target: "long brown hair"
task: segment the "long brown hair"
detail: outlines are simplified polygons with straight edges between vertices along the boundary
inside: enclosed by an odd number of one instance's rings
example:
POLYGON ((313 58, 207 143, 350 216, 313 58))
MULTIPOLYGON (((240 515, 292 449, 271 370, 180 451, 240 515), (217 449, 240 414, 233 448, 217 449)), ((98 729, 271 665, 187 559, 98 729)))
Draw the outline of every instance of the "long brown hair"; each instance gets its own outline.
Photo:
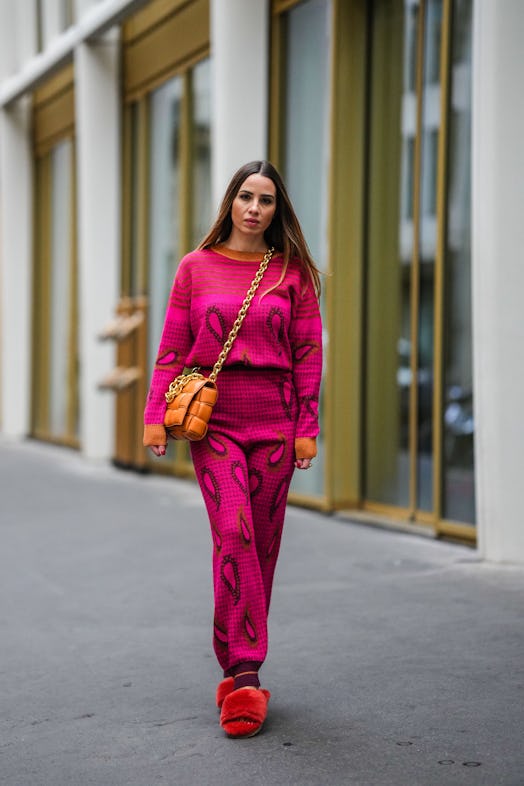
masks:
POLYGON ((199 245, 198 249, 205 249, 226 241, 230 235, 233 227, 231 215, 232 205, 244 181, 252 174, 260 174, 272 180, 276 189, 276 209, 272 222, 264 234, 266 244, 282 253, 284 262, 281 277, 272 289, 278 287, 285 277, 290 259, 298 259, 302 265, 305 283, 310 279, 318 297, 320 293, 320 273, 312 257, 295 212, 282 179, 276 168, 269 161, 259 160, 250 162, 239 168, 232 178, 227 188, 215 221, 208 233, 199 245))

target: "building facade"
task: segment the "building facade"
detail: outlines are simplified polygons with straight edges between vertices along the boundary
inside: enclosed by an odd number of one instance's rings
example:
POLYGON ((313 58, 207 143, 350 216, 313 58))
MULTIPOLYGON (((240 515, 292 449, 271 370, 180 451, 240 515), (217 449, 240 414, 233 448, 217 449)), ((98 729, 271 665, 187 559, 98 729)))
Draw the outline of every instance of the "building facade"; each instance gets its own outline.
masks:
POLYGON ((475 543, 484 558, 524 563, 519 486, 523 429, 518 413, 524 390, 520 293, 524 288, 523 156, 524 106, 516 100, 524 70, 519 54, 524 27, 524 7, 520 0, 202 0, 0 0, 0 95, 1 431, 9 438, 31 437, 78 449, 88 458, 111 459, 121 467, 191 476, 187 446, 176 444, 162 467, 141 446, 141 413, 170 285, 180 257, 199 243, 231 175, 244 161, 268 157, 281 169, 323 278, 325 373, 320 405, 322 431, 314 470, 294 479, 293 501, 372 522, 394 524, 475 543))

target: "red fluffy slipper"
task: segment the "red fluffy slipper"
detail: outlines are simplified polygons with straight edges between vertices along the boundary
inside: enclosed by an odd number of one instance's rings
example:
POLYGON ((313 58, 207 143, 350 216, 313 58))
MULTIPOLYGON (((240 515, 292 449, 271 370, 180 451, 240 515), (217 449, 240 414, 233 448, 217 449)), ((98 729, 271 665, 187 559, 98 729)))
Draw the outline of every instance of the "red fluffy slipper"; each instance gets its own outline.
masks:
POLYGON ((220 710, 227 695, 233 691, 234 687, 234 678, 230 676, 223 679, 218 685, 216 689, 216 705, 220 710))
POLYGON ((235 690, 227 695, 223 702, 220 718, 220 725, 229 737, 251 737, 257 734, 261 729, 267 714, 267 707, 270 696, 270 692, 266 690, 248 687, 235 690))

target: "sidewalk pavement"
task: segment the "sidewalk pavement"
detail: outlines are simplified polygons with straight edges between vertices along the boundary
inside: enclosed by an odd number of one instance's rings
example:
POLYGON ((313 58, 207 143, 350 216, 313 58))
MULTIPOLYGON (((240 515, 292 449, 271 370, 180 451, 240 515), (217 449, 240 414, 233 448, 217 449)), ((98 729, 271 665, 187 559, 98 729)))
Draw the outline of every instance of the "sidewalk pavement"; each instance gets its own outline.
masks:
POLYGON ((524 570, 479 562, 473 550, 416 536, 383 531, 296 508, 289 509, 270 618, 270 654, 263 670, 263 685, 273 692, 264 732, 251 740, 228 740, 219 728, 213 693, 220 675, 211 651, 212 600, 208 525, 197 486, 191 482, 122 472, 85 461, 74 452, 30 443, 10 443, 0 440, 0 783, 10 786, 288 786, 470 786, 524 785, 524 570))

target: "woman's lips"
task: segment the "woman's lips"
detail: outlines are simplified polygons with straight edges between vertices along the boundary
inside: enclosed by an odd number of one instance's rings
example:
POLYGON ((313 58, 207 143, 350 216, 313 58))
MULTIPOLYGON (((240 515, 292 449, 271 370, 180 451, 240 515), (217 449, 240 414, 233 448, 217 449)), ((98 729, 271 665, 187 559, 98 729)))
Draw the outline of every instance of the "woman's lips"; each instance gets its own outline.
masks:
POLYGON ((246 219, 245 222, 246 223, 251 226, 257 226, 259 223, 259 221, 255 219, 246 219))

